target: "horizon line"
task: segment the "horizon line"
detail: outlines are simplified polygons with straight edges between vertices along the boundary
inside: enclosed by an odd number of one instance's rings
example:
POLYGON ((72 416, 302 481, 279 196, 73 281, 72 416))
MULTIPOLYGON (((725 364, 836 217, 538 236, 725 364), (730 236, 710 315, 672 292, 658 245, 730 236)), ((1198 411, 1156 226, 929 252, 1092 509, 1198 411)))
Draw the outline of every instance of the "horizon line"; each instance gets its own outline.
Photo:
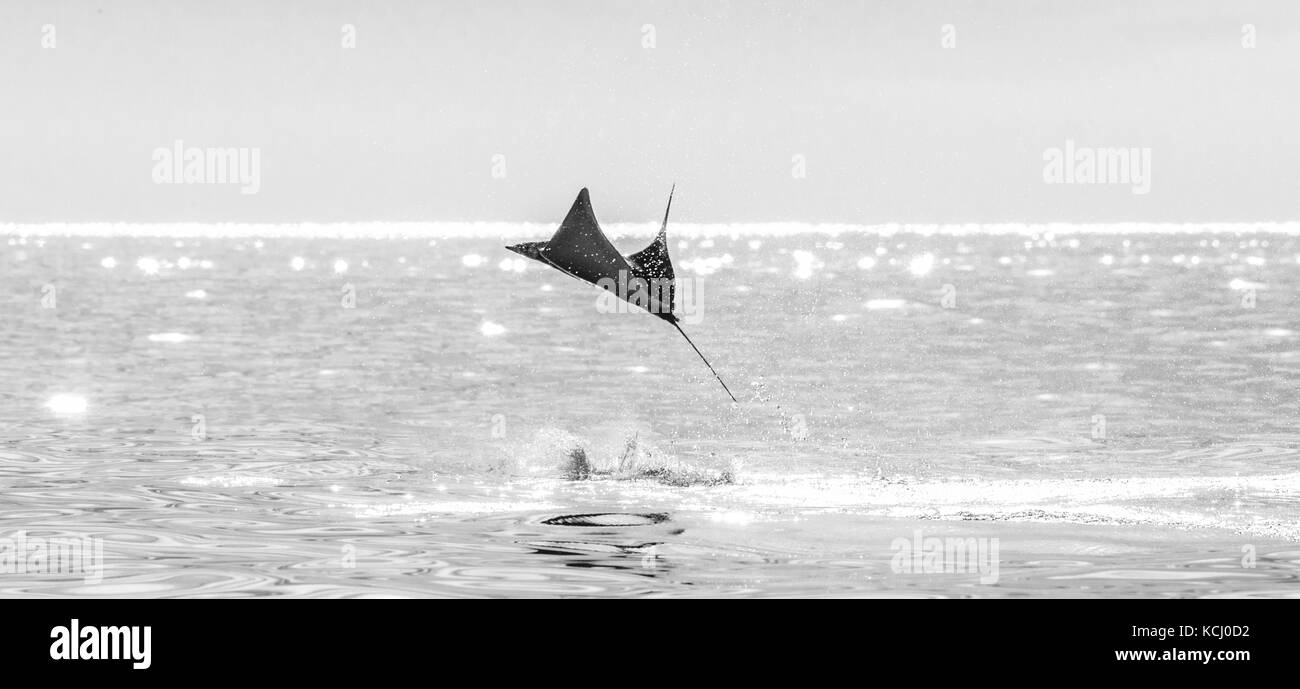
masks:
MULTIPOLYGON (((557 222, 463 221, 234 222, 155 222, 60 222, 26 223, 0 222, 0 236, 181 237, 241 238, 246 237, 326 238, 409 238, 413 239, 508 238, 553 235, 557 222)), ((1181 222, 1120 221, 1116 222, 1066 222, 925 223, 909 222, 861 223, 787 222, 677 223, 670 225, 670 234, 685 237, 869 234, 881 235, 908 234, 951 236, 1073 234, 1119 235, 1126 234, 1199 234, 1262 233, 1300 235, 1300 220, 1277 221, 1181 222)), ((611 237, 655 236, 660 226, 656 221, 633 223, 609 223, 601 227, 611 237)))

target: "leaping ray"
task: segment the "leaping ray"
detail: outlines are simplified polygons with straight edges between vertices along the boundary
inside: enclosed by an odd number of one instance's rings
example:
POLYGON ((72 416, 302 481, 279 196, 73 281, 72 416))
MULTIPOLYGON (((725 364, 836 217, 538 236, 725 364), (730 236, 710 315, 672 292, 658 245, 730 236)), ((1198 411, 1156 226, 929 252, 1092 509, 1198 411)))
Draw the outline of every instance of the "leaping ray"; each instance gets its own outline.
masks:
POLYGON ((505 248, 558 269, 573 277, 615 293, 620 298, 672 324, 706 365, 734 402, 738 402, 717 372, 682 329, 678 315, 673 312, 675 292, 675 274, 667 248, 666 230, 675 184, 670 194, 661 229, 648 247, 626 258, 619 253, 600 228, 591 205, 588 189, 582 189, 562 224, 548 242, 526 242, 505 248), (630 278, 641 278, 650 288, 647 296, 644 291, 635 300, 627 292, 626 287, 630 278), (623 295, 614 286, 622 286, 623 295))

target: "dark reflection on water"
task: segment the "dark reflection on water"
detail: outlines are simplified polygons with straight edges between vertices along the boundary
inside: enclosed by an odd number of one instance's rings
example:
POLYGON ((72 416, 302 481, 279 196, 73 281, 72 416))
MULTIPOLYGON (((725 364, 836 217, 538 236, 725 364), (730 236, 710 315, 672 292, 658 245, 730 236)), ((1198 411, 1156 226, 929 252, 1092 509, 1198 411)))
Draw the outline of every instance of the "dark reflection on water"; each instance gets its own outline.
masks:
POLYGON ((498 241, 243 240, 56 238, 0 243, 0 475, 0 538, 92 538, 102 544, 102 578, 41 569, 0 573, 4 595, 163 596, 1027 596, 1294 596, 1300 556, 1299 334, 1300 244, 1291 236, 949 237, 865 236, 692 239, 672 250, 679 264, 719 268, 701 279, 703 317, 686 327, 745 402, 733 409, 686 345, 650 318, 599 313, 593 292, 559 275, 501 270, 498 241), (997 581, 961 560, 944 573, 899 571, 897 542, 928 538, 997 539, 997 581), (603 470, 591 481, 564 481, 565 456, 578 446, 603 470), (46 284, 57 286, 57 307, 40 305, 46 284), (160 261, 156 275, 134 267, 145 256, 160 261), (949 285, 957 291, 955 309, 942 306, 949 285), (340 301, 349 285, 357 308, 340 301))

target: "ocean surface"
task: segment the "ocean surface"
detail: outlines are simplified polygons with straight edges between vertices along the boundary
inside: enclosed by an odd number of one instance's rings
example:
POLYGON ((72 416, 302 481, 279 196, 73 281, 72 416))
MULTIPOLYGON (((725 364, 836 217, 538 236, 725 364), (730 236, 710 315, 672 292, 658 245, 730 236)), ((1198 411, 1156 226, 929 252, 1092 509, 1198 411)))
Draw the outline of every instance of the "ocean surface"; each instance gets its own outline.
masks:
MULTIPOLYGON (((691 300, 683 327, 742 401, 735 405, 673 328, 641 311, 611 312, 596 289, 502 249, 506 239, 547 239, 548 227, 495 225, 441 232, 412 225, 357 233, 216 226, 2 228, 0 247, 0 596, 947 596, 1300 596, 1300 235, 1294 227, 950 228, 669 227, 673 260, 691 300), (94 577, 22 548, 79 538, 100 548, 94 577)), ((643 247, 645 228, 631 227, 614 241, 627 254, 643 247)))

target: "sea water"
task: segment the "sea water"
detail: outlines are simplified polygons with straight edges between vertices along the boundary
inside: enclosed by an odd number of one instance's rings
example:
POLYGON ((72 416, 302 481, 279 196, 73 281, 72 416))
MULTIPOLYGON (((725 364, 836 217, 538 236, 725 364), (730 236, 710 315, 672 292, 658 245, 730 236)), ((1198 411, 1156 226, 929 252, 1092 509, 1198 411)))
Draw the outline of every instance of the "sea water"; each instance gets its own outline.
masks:
MULTIPOLYGON (((0 243, 0 594, 55 596, 596 596, 913 595, 1295 596, 1300 565, 1300 234, 1294 226, 670 226, 670 251, 691 310, 682 326, 742 401, 734 405, 682 337, 658 318, 601 304, 599 290, 504 250, 505 242, 547 238, 553 227, 497 224, 432 226, 4 226, 0 243), (24 544, 83 543, 62 569, 24 544)), ((615 243, 627 254, 643 247, 648 227, 615 228, 615 243)))

